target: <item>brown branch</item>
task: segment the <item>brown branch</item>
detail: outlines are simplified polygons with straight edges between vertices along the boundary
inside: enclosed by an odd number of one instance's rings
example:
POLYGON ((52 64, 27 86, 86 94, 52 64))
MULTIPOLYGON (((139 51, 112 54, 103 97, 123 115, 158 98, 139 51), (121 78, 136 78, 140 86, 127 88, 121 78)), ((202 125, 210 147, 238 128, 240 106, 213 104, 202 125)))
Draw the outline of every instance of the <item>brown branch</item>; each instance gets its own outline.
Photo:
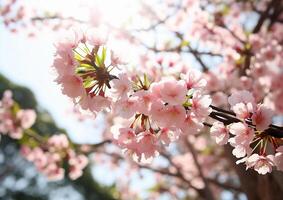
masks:
POLYGON ((31 21, 41 21, 56 20, 69 21, 73 21, 81 23, 86 23, 86 21, 84 21, 71 17, 65 17, 65 18, 58 15, 54 15, 50 16, 44 16, 42 17, 38 16, 31 18, 31 21))
POLYGON ((207 178, 207 180, 208 182, 213 184, 223 189, 228 190, 232 190, 238 192, 243 192, 241 188, 230 184, 226 182, 223 183, 211 178, 207 178))
POLYGON ((209 186, 209 183, 204 175, 202 171, 202 168, 198 160, 196 151, 195 150, 193 146, 189 141, 187 138, 185 141, 193 157, 194 162, 199 172, 199 174, 205 185, 204 190, 206 197, 207 200, 214 200, 214 197, 212 192, 209 186))
MULTIPOLYGON (((190 45, 186 46, 189 48, 190 53, 192 53, 192 54, 201 66, 203 71, 203 72, 207 72, 208 70, 208 68, 201 58, 200 55, 198 55, 190 45)), ((178 38, 182 41, 183 39, 183 34, 179 33, 180 32, 175 32, 175 34, 177 37, 178 38)))
MULTIPOLYGON (((226 125, 228 125, 232 123, 242 122, 242 120, 238 119, 235 114, 235 113, 230 112, 214 106, 209 106, 215 110, 211 112, 209 116, 214 119, 223 123, 226 125)), ((271 124, 268 129, 264 130, 264 133, 273 137, 278 138, 283 138, 283 127, 281 127, 271 124)), ((250 127, 255 128, 255 125, 253 125, 251 119, 246 119, 245 121, 250 127)), ((209 126, 211 125, 206 123, 205 125, 209 126)))
POLYGON ((267 6, 266 10, 261 14, 259 19, 257 23, 252 32, 255 33, 259 32, 266 19, 268 19, 269 15, 270 15, 269 13, 272 9, 276 8, 279 4, 280 7, 281 1, 282 0, 272 0, 267 6))
POLYGON ((207 56, 222 57, 222 55, 220 54, 214 53, 207 51, 208 52, 203 51, 199 51, 195 49, 190 48, 192 49, 184 50, 182 49, 182 45, 179 45, 175 47, 164 49, 159 49, 155 47, 150 47, 143 43, 141 44, 147 49, 153 51, 157 53, 162 52, 170 52, 187 53, 196 54, 202 56, 207 56))
MULTIPOLYGON (((207 197, 204 190, 200 189, 197 188, 192 185, 191 185, 190 181, 184 178, 185 177, 178 173, 174 173, 167 171, 169 170, 163 169, 159 169, 155 168, 145 165, 138 164, 138 167, 146 169, 157 173, 173 177, 181 180, 186 183, 189 187, 193 189, 197 192, 198 192, 199 195, 205 199, 207 199, 207 197)), ((209 197, 208 199, 210 199, 209 197)))

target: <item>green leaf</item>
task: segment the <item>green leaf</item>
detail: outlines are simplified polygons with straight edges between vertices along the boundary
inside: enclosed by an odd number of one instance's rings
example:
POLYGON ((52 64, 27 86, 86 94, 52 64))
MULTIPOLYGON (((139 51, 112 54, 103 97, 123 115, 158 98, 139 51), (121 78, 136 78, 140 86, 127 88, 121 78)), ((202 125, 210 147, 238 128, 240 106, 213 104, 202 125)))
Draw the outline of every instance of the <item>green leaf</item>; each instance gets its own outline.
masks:
POLYGON ((235 61, 236 66, 237 65, 240 65, 244 63, 245 59, 245 56, 241 56, 240 58, 235 61))
POLYGON ((147 88, 149 88, 150 84, 150 82, 146 74, 144 74, 144 86, 147 88))
POLYGON ((182 41, 180 46, 183 47, 189 46, 190 44, 190 42, 186 40, 184 40, 182 41))
POLYGON ((17 112, 21 111, 20 110, 20 107, 18 103, 14 102, 14 103, 11 109, 13 115, 16 116, 17 112))
POLYGON ((75 73, 78 74, 83 74, 88 72, 95 71, 95 69, 91 66, 84 66, 80 65, 80 66, 76 68, 75 73))
POLYGON ((75 60, 79 61, 83 61, 85 59, 77 53, 75 51, 74 56, 75 60))
POLYGON ((89 88, 94 86, 95 85, 95 81, 90 77, 87 77, 83 83, 84 88, 89 88))
POLYGON ((228 5, 224 5, 224 6, 221 12, 223 16, 228 15, 231 9, 228 5))
POLYGON ((102 60, 99 55, 96 55, 95 60, 95 64, 99 67, 103 66, 102 65, 102 60))
POLYGON ((104 63, 106 58, 106 49, 107 48, 103 47, 102 52, 102 56, 101 57, 102 63, 104 63))

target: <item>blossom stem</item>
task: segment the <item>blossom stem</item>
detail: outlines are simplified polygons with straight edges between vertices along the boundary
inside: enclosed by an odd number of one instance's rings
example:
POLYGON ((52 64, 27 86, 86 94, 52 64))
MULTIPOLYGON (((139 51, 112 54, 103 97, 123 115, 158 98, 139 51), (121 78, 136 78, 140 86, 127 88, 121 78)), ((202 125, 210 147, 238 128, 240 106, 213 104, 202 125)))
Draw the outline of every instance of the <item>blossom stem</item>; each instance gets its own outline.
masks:
MULTIPOLYGON (((210 106, 213 110, 209 116, 214 119, 218 121, 222 122, 226 125, 233 123, 241 122, 241 120, 237 118, 235 114, 233 112, 222 109, 212 105, 210 106)), ((277 138, 283 138, 283 127, 281 127, 271 124, 268 129, 264 130, 263 133, 270 136, 277 138)), ((250 119, 246 119, 245 121, 250 127, 255 128, 250 119)), ((205 126, 209 125, 204 123, 205 126)))

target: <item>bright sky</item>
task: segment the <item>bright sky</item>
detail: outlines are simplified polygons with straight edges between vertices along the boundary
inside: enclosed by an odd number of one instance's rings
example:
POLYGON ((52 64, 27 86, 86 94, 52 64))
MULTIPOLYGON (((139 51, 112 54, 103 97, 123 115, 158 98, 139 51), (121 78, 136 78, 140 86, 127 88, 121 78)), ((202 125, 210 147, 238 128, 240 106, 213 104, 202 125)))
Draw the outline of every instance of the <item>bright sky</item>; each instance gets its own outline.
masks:
MULTIPOLYGON (((66 128, 72 139, 78 142, 89 142, 91 143, 98 142, 100 138, 94 132, 99 132, 102 127, 98 125, 100 121, 93 125, 93 120, 87 122, 83 124, 78 122, 75 118, 68 114, 73 105, 61 92, 59 87, 53 81, 56 77, 51 68, 55 51, 53 44, 58 38, 58 34, 46 33, 41 33, 35 38, 30 39, 23 35, 19 34, 12 34, 6 31, 4 27, 0 24, 0 72, 16 83, 30 88, 34 93, 40 105, 49 111, 55 119, 59 126, 66 128)), ((58 11, 64 16, 75 16, 83 20, 88 20, 89 16, 95 21, 101 14, 104 18, 103 21, 111 21, 112 24, 121 25, 126 22, 135 15, 139 7, 139 0, 91 0, 93 1, 85 0, 80 1, 74 0, 50 0, 47 2, 44 0, 22 0, 26 1, 27 9, 33 7, 46 13, 50 13, 58 11), (86 6, 91 3, 91 6, 86 6)))
POLYGON ((52 34, 47 35, 42 35, 37 38, 29 39, 24 36, 17 34, 11 34, 1 27, 0 28, 0 73, 2 73, 14 82, 29 88, 33 91, 39 103, 39 105, 50 112, 60 127, 66 128, 72 139, 79 142, 98 142, 97 134, 93 131, 100 131, 96 129, 95 130, 93 122, 78 123, 75 117, 67 114, 72 108, 72 102, 61 93, 59 86, 54 83, 55 75, 51 67, 55 50, 53 46, 53 39, 52 34))
MULTIPOLYGON (((83 143, 95 143, 100 142, 99 133, 103 127, 101 125, 101 117, 95 120, 89 120, 83 123, 78 121, 74 116, 69 114, 69 112, 73 107, 72 101, 61 93, 60 87, 53 81, 56 76, 51 67, 55 50, 53 43, 57 38, 56 34, 47 33, 41 34, 35 38, 27 38, 26 35, 16 34, 12 34, 9 32, 0 24, 0 73, 4 74, 9 79, 17 84, 27 87, 32 90, 40 106, 50 112, 58 126, 66 129, 69 135, 73 141, 83 143)), ((110 184, 114 181, 114 177, 121 176, 121 174, 113 174, 104 168, 106 167, 95 166, 94 175, 96 179, 103 183, 110 184)), ((115 17, 112 19, 121 19, 125 16, 125 12, 121 12, 121 6, 124 4, 118 4, 117 1, 109 0, 105 0, 103 5, 105 10, 108 4, 108 11, 115 17), (113 5, 109 7, 110 2, 116 2, 114 6, 113 5)), ((152 185, 152 179, 148 176, 144 176, 147 177, 143 182, 138 182, 138 179, 132 183, 133 187, 146 189, 152 185)), ((58 4, 48 4, 52 10, 59 9, 67 5, 52 0, 48 2, 54 2, 58 4)), ((75 8, 73 4, 74 0, 70 0, 68 6, 67 13, 72 13, 75 8)), ((121 2, 127 3, 135 1, 123 0, 121 2)), ((135 4, 131 4, 130 7, 135 9, 135 4)), ((43 0, 39 0, 38 3, 42 5, 43 0)), ((100 4, 102 0, 97 0, 100 4)), ((44 9, 48 8, 43 6, 44 9)))

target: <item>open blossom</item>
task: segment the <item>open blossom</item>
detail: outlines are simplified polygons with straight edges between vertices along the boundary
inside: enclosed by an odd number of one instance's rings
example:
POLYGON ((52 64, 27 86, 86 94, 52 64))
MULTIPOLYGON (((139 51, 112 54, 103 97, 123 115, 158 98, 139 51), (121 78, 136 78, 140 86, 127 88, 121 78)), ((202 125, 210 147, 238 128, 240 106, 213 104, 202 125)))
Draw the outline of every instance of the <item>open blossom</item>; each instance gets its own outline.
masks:
POLYGON ((35 122, 36 118, 36 114, 34 110, 30 109, 20 109, 15 113, 14 114, 13 108, 13 104, 14 102, 12 98, 12 93, 9 91, 5 91, 7 92, 4 92, 3 98, 0 102, 0 132, 4 134, 8 134, 11 138, 18 139, 22 138, 24 130, 29 129, 35 122))
POLYGON ((204 126, 201 120, 199 120, 199 118, 194 115, 195 114, 191 112, 187 112, 185 120, 183 121, 179 127, 185 135, 186 134, 194 134, 199 132, 204 126))
POLYGON ((160 140, 162 144, 166 145, 167 146, 172 142, 177 140, 178 139, 180 134, 182 133, 177 129, 162 128, 158 133, 158 140, 160 140))
POLYGON ((112 80, 111 84, 112 88, 111 90, 113 94, 114 94, 118 97, 124 97, 128 95, 126 94, 130 91, 131 87, 131 84, 127 74, 125 73, 123 73, 118 75, 118 79, 116 79, 112 80))
POLYGON ((247 126, 247 125, 240 122, 238 123, 234 123, 228 126, 228 128, 229 132, 233 135, 235 135, 235 137, 233 137, 228 140, 229 142, 234 148, 232 152, 232 154, 238 158, 243 157, 251 152, 250 144, 252 141, 254 137, 254 133, 252 129, 247 126))
POLYGON ((111 103, 110 99, 100 96, 93 96, 93 97, 86 95, 85 95, 81 97, 80 104, 82 109, 88 110, 94 113, 98 112, 104 108, 109 108, 111 104, 111 103))
POLYGON ((133 129, 131 128, 120 128, 119 130, 119 134, 117 140, 118 145, 119 145, 123 148, 131 148, 136 145, 136 136, 133 129))
POLYGON ((59 154, 52 154, 48 152, 44 152, 40 147, 36 147, 32 149, 26 146, 23 146, 21 150, 22 155, 28 160, 28 161, 33 162, 37 169, 45 175, 46 175, 49 180, 51 181, 55 181, 63 179, 64 175, 64 170, 63 168, 59 166, 58 162, 60 161, 60 156, 57 155, 59 154))
POLYGON ((131 118, 136 112, 136 108, 138 104, 137 99, 137 97, 131 97, 127 98, 124 98, 117 101, 113 106, 114 111, 115 113, 116 114, 124 118, 131 118))
POLYGON ((248 157, 246 163, 247 161, 247 168, 249 168, 253 167, 259 174, 263 174, 263 175, 267 173, 271 173, 272 172, 272 168, 274 165, 274 161, 273 163, 274 156, 272 155, 265 156, 256 154, 252 154, 252 155, 248 157))
POLYGON ((71 179, 74 180, 78 178, 83 174, 83 169, 88 165, 88 160, 86 156, 81 154, 78 155, 74 150, 70 148, 69 141, 65 134, 61 134, 59 135, 54 135, 50 137, 47 141, 47 145, 43 148, 39 146, 32 148, 26 146, 22 146, 21 150, 21 154, 29 161, 33 163, 37 169, 42 173, 51 181, 55 181, 63 179, 65 174, 63 163, 67 160, 68 165, 67 170, 68 168, 68 174, 71 179))
MULTIPOLYGON (((115 66, 109 65, 107 58, 113 56, 114 52, 108 51, 105 46, 106 39, 105 34, 100 34, 99 31, 93 29, 89 29, 87 35, 80 31, 75 31, 67 37, 60 40, 55 44, 56 50, 56 54, 54 59, 53 66, 57 72, 56 82, 62 86, 62 93, 68 96, 81 106, 82 109, 89 110, 95 113, 100 111, 109 107, 111 102, 107 90, 111 88, 110 83, 113 80, 118 78, 114 75, 110 74, 111 70, 118 64, 116 58, 113 62, 115 66)), ((120 93, 119 96, 127 90, 129 86, 125 86, 125 80, 120 77, 123 84, 117 84, 116 92, 120 93)))
POLYGON ((234 147, 233 151, 232 149, 232 153, 236 158, 240 158, 250 154, 252 151, 252 150, 250 146, 246 144, 238 144, 235 142, 235 138, 231 138, 227 141, 229 141, 230 145, 234 147))
POLYGON ((176 127, 180 127, 182 123, 185 120, 186 116, 186 112, 183 106, 175 105, 167 105, 164 112, 164 117, 162 119, 162 125, 163 123, 165 127, 172 127, 170 126, 176 127))
POLYGON ((166 103, 168 103, 172 105, 179 105, 185 102, 186 92, 187 94, 187 89, 184 81, 180 80, 181 81, 177 81, 173 79, 167 79, 169 80, 164 80, 159 83, 160 85, 160 95, 162 100, 166 103))
POLYGON ((147 130, 135 134, 133 129, 129 128, 120 128, 119 130, 120 134, 119 134, 116 140, 117 144, 126 150, 126 152, 133 156, 137 158, 139 162, 143 159, 147 160, 154 157, 158 155, 159 146, 158 141, 158 137, 154 134, 147 130))
POLYGON ((4 91, 2 99, 0 102, 0 107, 3 108, 9 108, 13 105, 14 101, 13 102, 12 95, 13 97, 12 91, 8 90, 4 91))
POLYGON ((193 94, 192 100, 191 98, 191 103, 192 105, 191 110, 194 114, 196 117, 203 118, 207 117, 210 113, 212 109, 209 107, 212 101, 212 100, 209 95, 203 95, 201 92, 197 91, 193 94))
POLYGON ((17 112, 17 118, 20 122, 23 129, 27 129, 31 127, 35 122, 36 118, 36 114, 34 110, 30 109, 24 109, 26 110, 21 110, 17 112))
POLYGON ((56 55, 57 53, 60 57, 65 58, 73 55, 72 49, 76 47, 78 45, 82 38, 82 34, 79 32, 75 30, 71 31, 64 33, 64 37, 58 38, 58 39, 54 45, 56 48, 56 55))
POLYGON ((245 90, 241 91, 240 91, 233 93, 232 94, 228 99, 229 105, 230 103, 231 108, 236 114, 238 118, 244 119, 250 117, 251 114, 254 110, 256 106, 255 105, 255 100, 252 94, 249 92, 245 90))
POLYGON ((214 138, 215 138, 216 143, 220 145, 222 145, 227 144, 229 137, 229 132, 225 125, 221 122, 214 122, 211 128, 210 129, 210 135, 214 138))
POLYGON ((269 126, 272 122, 273 113, 272 110, 263 105, 259 105, 257 108, 257 109, 253 115, 252 116, 252 121, 255 126, 256 124, 256 129, 262 131, 268 128, 269 126))
POLYGON ((88 30, 86 35, 84 36, 87 41, 93 46, 98 46, 105 45, 107 41, 107 36, 105 32, 104 31, 104 30, 96 28, 92 28, 88 30))
POLYGON ((249 104, 240 103, 235 104, 232 108, 232 109, 235 113, 238 118, 242 119, 246 119, 250 117, 252 112, 253 112, 254 108, 253 108, 252 104, 248 103, 249 104))
POLYGON ((160 101, 154 101, 151 106, 150 115, 150 116, 157 125, 161 127, 166 127, 166 118, 165 120, 166 116, 165 114, 166 106, 160 101))
POLYGON ((138 103, 136 109, 137 112, 142 114, 149 115, 152 103, 153 102, 157 99, 156 98, 150 91, 146 90, 142 90, 135 92, 133 95, 133 97, 137 97, 137 101, 138 103))
POLYGON ((86 156, 82 154, 78 155, 77 155, 71 150, 70 149, 68 153, 69 157, 68 159, 69 169, 69 177, 73 180, 74 180, 80 177, 83 173, 83 169, 87 166, 88 162, 88 160, 86 156))
POLYGON ((158 155, 158 145, 157 141, 158 141, 156 136, 150 132, 149 131, 145 131, 145 132, 140 133, 137 138, 137 151, 135 152, 140 158, 142 154, 145 158, 146 159, 148 159, 157 155, 158 155))
POLYGON ((47 143, 48 143, 50 149, 54 149, 52 151, 60 150, 65 149, 69 147, 69 141, 66 135, 64 134, 60 134, 58 135, 54 135, 49 138, 47 143))
POLYGON ((206 86, 207 82, 202 76, 201 72, 197 70, 193 69, 190 69, 186 74, 182 74, 181 77, 181 78, 185 80, 186 84, 188 90, 193 89, 202 89, 206 86))
POLYGON ((248 145, 253 140, 254 136, 254 132, 250 127, 249 129, 248 125, 240 122, 236 123, 232 123, 228 128, 230 133, 236 136, 233 139, 233 140, 236 144, 248 145))
POLYGON ((83 88, 83 80, 79 77, 75 75, 62 75, 64 76, 60 76, 56 81, 58 81, 56 82, 62 85, 62 93, 72 98, 75 98, 83 95, 85 92, 83 88))

